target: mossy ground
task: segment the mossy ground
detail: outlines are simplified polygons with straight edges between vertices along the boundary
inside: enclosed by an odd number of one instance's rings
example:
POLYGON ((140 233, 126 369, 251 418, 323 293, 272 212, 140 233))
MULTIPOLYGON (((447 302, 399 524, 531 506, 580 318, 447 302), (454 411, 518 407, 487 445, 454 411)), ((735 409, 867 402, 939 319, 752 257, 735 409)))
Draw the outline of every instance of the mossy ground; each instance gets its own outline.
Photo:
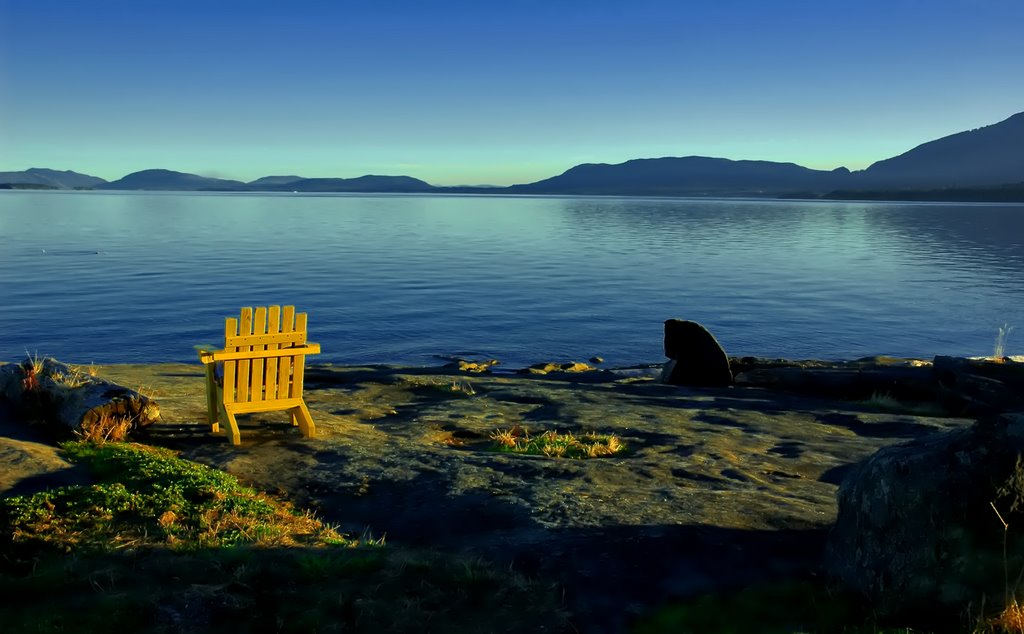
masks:
POLYGON ((362 549, 270 548, 240 547, 179 552, 155 549, 41 560, 28 575, 0 574, 0 591, 6 599, 0 607, 0 621, 8 632, 378 632, 422 632, 561 631, 563 620, 552 588, 533 583, 514 573, 482 563, 388 548, 362 549))
MULTIPOLYGON (((240 632, 422 631, 426 622, 432 631, 561 631, 568 620, 552 586, 481 561, 432 552, 400 549, 344 536, 309 514, 242 484, 226 473, 181 459, 169 450, 135 444, 77 442, 61 445, 67 458, 88 465, 96 484, 61 488, 0 500, 0 526, 3 536, 0 593, 7 599, 0 608, 0 620, 17 631, 89 632, 111 628, 127 632, 215 632, 228 628, 240 632)), ((732 594, 714 594, 664 607, 635 624, 636 634, 668 632, 820 632, 908 634, 916 630, 889 627, 874 619, 868 606, 813 580, 757 585, 732 594)), ((993 621, 975 631, 995 633, 1017 631, 993 621)))
POLYGON ((699 634, 712 632, 718 634, 1017 634, 1024 632, 1024 608, 1015 603, 998 614, 982 618, 976 614, 964 613, 960 620, 922 629, 907 627, 898 619, 880 619, 861 598, 817 581, 792 581, 752 586, 733 593, 711 594, 691 600, 674 603, 652 613, 635 625, 631 634, 699 634))
POLYGON ((753 586, 731 593, 711 594, 665 607, 639 622, 633 630, 633 634, 699 634, 709 632, 726 634, 930 634, 926 631, 904 627, 876 618, 869 606, 857 597, 832 588, 817 580, 796 580, 753 586))
POLYGON ((180 459, 170 451, 134 444, 70 442, 62 446, 69 459, 89 465, 96 484, 61 488, 0 500, 0 593, 5 599, 0 608, 5 631, 41 631, 210 632, 228 629, 238 632, 422 631, 425 624, 436 631, 560 630, 564 619, 554 588, 484 562, 423 551, 397 549, 344 536, 312 516, 244 485, 228 474, 180 459))
POLYGON ((88 486, 56 488, 29 496, 8 498, 0 502, 0 521, 12 538, 4 554, 15 559, 29 552, 49 550, 103 551, 120 548, 157 545, 188 549, 225 546, 246 543, 259 545, 346 544, 346 539, 312 517, 297 512, 284 502, 276 501, 242 484, 228 474, 178 458, 169 450, 136 444, 116 443, 93 444, 79 440, 61 445, 68 460, 86 464, 98 482, 88 486))

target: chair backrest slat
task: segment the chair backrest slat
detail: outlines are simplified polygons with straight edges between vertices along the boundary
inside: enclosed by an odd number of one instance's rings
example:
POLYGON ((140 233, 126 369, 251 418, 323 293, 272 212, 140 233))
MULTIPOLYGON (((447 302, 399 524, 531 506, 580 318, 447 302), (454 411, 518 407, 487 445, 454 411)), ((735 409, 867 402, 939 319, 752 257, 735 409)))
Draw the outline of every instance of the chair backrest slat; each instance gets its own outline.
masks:
MULTIPOLYGON (((292 396, 292 377, 293 373, 294 357, 281 357, 278 363, 278 390, 282 398, 288 398, 292 396)), ((293 333, 300 332, 301 336, 304 336, 305 330, 305 321, 301 330, 296 328, 295 319, 295 311, 294 306, 284 306, 282 313, 282 319, 281 332, 286 333, 293 333)))
MULTIPOLYGON (((294 398, 301 398, 303 390, 304 364, 305 355, 298 355, 300 356, 291 357, 293 366, 292 369, 292 375, 291 388, 289 393, 289 397, 294 398)), ((296 316, 296 323, 295 327, 296 331, 305 332, 307 328, 307 313, 301 313, 296 316)))
MULTIPOLYGON (((236 402, 250 402, 250 397, 249 387, 250 385, 250 368, 251 362, 247 359, 238 359, 236 387, 236 402)), ((251 307, 244 307, 241 311, 238 334, 243 336, 252 334, 253 316, 253 311, 251 307)), ((236 347, 239 352, 251 351, 251 346, 242 345, 236 347)))
MULTIPOLYGON (((229 361, 223 364, 223 399, 225 403, 232 403, 236 402, 236 384, 237 362, 229 361)), ((227 318, 225 324, 225 340, 233 336, 237 335, 238 327, 238 319, 234 318, 227 318)))
MULTIPOLYGON (((278 391, 278 358, 267 358, 265 368, 265 392, 267 400, 275 400, 279 398, 278 391)), ((266 350, 276 350, 280 348, 281 344, 269 338, 276 336, 280 333, 280 306, 274 305, 269 307, 268 315, 267 334, 268 340, 274 341, 266 345, 266 350)))
MULTIPOLYGON (((264 400, 264 359, 254 355, 250 368, 248 384, 249 401, 259 402, 264 400)), ((261 306, 255 309, 252 331, 254 339, 266 333, 267 309, 261 306)), ((266 344, 253 344, 250 349, 255 352, 266 350, 266 344)))

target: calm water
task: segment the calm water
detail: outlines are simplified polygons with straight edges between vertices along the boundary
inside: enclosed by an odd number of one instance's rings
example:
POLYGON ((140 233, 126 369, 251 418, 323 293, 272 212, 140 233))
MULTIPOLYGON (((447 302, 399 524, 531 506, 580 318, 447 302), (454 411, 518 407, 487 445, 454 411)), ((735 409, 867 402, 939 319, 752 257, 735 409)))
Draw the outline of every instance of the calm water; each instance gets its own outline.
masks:
POLYGON ((600 354, 611 366, 662 361, 662 320, 673 317, 695 319, 710 327, 730 354, 848 359, 871 354, 918 356, 991 354, 998 325, 1018 325, 1007 344, 1007 354, 1024 354, 1024 206, 665 199, 408 196, 4 192, 0 194, 0 360, 16 360, 28 351, 80 363, 194 361, 193 344, 219 341, 223 320, 244 305, 293 303, 309 312, 312 338, 324 346, 319 361, 437 364, 436 355, 482 355, 515 367, 546 360, 581 360, 600 354))

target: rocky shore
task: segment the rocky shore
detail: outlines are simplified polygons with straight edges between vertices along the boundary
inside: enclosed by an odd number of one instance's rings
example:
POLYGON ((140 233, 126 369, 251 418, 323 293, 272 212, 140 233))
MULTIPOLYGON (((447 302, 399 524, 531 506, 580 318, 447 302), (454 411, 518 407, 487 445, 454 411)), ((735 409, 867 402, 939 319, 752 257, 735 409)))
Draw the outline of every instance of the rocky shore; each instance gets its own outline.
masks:
MULTIPOLYGON (((176 449, 186 458, 222 469, 260 488, 282 494, 348 532, 385 536, 387 541, 474 555, 559 582, 574 623, 582 631, 620 631, 669 600, 817 573, 827 535, 837 515, 836 491, 845 474, 883 447, 972 425, 974 417, 952 415, 937 402, 908 402, 877 392, 816 390, 808 377, 849 375, 854 363, 734 361, 737 386, 692 388, 661 384, 658 367, 606 370, 553 364, 546 373, 474 372, 454 366, 432 368, 311 366, 306 373, 306 399, 317 425, 317 438, 303 440, 282 414, 258 414, 241 420, 242 446, 234 447, 206 431, 203 368, 198 365, 114 365, 98 368, 98 377, 129 388, 159 403, 162 421, 136 432, 134 440, 176 449), (494 453, 490 433, 517 425, 532 432, 614 433, 627 445, 624 453, 604 458, 576 460, 494 453)), ((45 440, 8 406, 0 418, 0 496, 80 481, 85 475, 62 463, 45 440)), ((897 374, 919 376, 906 368, 929 368, 925 362, 874 359, 860 362, 861 366, 898 368, 897 374)))

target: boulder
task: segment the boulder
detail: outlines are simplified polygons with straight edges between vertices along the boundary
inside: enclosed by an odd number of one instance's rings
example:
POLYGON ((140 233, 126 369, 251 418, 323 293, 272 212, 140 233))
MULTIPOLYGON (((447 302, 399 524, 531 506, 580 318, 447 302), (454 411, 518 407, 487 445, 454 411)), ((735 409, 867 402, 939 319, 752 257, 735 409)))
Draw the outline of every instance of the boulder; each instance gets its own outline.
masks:
POLYGON ((664 340, 665 354, 671 360, 666 366, 662 378, 663 382, 675 385, 688 386, 727 386, 733 384, 733 378, 728 357, 722 347, 712 334, 702 325, 693 321, 670 319, 665 322, 665 335, 664 340))
POLYGON ((1007 585, 1013 586, 1024 566, 1024 465, 1020 457, 1024 447, 1024 414, 1009 414, 982 420, 968 427, 923 437, 878 451, 847 476, 838 491, 838 515, 828 539, 823 562, 824 572, 851 590, 862 593, 880 615, 908 617, 922 623, 960 618, 969 609, 976 619, 981 605, 997 611, 1007 599, 1007 585))

